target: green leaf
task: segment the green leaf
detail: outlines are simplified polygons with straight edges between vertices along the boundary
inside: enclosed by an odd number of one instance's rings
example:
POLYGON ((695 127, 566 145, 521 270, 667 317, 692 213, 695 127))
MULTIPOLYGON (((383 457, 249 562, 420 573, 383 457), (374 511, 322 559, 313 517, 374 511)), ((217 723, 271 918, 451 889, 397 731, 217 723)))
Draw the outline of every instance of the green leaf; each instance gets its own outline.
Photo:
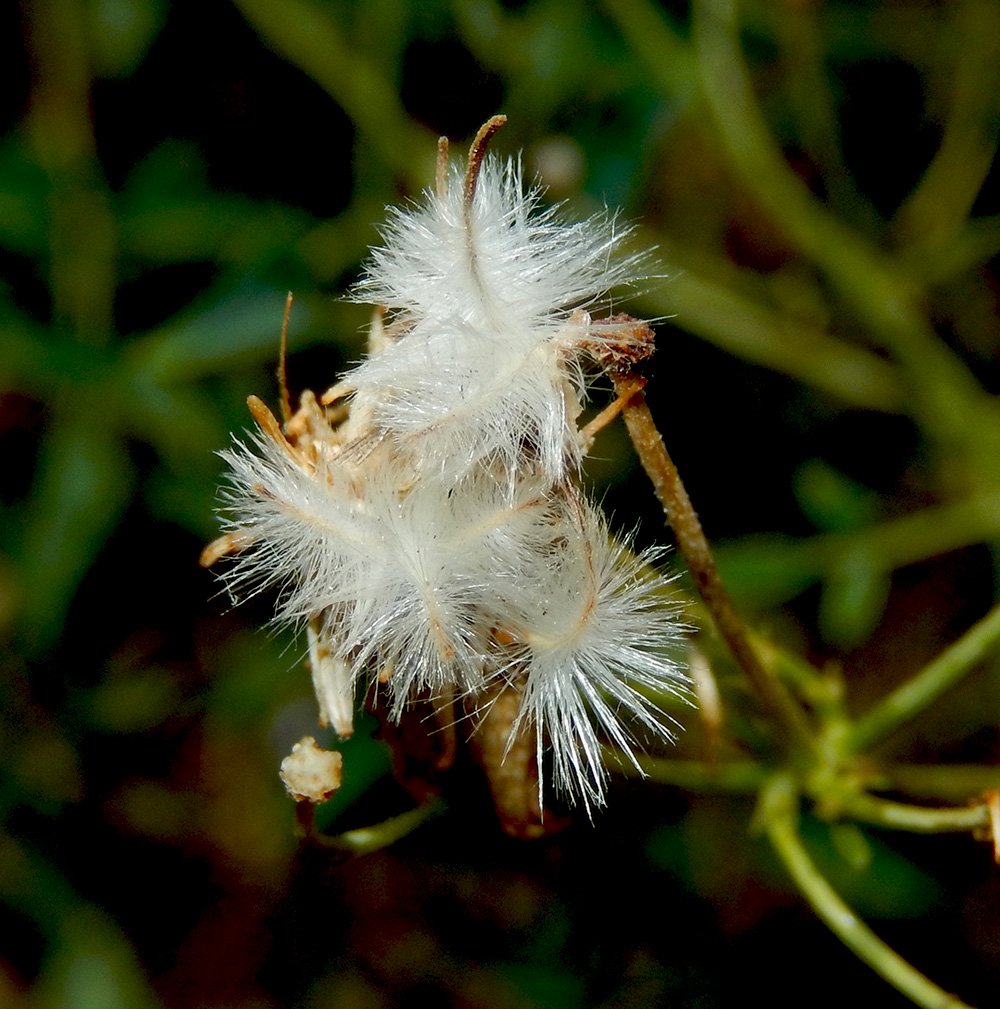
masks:
POLYGON ((830 824, 829 831, 830 840, 833 848, 850 868, 856 871, 861 872, 868 870, 871 866, 874 856, 872 847, 864 833, 856 824, 848 822, 839 822, 830 824))
POLYGON ((877 498, 873 491, 851 480, 821 459, 814 458, 805 462, 798 470, 793 479, 793 488, 802 512, 823 532, 849 532, 873 523, 877 516, 877 498))
POLYGON ((163 25, 166 14, 166 4, 161 0, 93 0, 87 7, 90 50, 95 69, 102 77, 118 77, 127 75, 138 65, 163 25))
POLYGON ((42 648, 57 635, 77 587, 112 532, 132 492, 131 464, 124 450, 95 407, 91 413, 82 402, 74 409, 66 408, 56 416, 40 455, 40 471, 30 504, 22 560, 25 606, 24 623, 30 645, 42 648))
MULTIPOLYGON (((248 282, 186 320, 179 320, 136 342, 128 353, 143 381, 163 385, 226 372, 249 363, 255 364, 268 357, 277 362, 286 292, 248 282)), ((312 316, 307 303, 297 301, 294 310, 295 332, 299 333, 312 325, 312 316)))
POLYGON ((558 1006, 562 1009, 572 1009, 586 1005, 586 986, 579 974, 570 972, 569 968, 559 968, 557 959, 552 965, 513 963, 502 967, 502 974, 521 994, 530 1000, 528 1004, 541 1007, 558 1006))
POLYGON ((820 579, 824 571, 825 557, 822 551, 812 548, 811 542, 774 534, 748 537, 740 541, 725 545, 718 550, 717 560, 720 571, 734 598, 758 612, 781 604, 793 598, 820 579))
POLYGON ((325 748, 338 750, 342 753, 344 764, 343 784, 331 801, 317 810, 317 823, 324 832, 333 833, 342 828, 337 826, 340 815, 359 799, 378 781, 391 772, 391 761, 387 747, 373 737, 379 727, 376 719, 367 712, 355 712, 355 734, 347 740, 334 739, 328 743, 321 743, 325 748))
POLYGON ((819 610, 819 625, 824 639, 845 649, 858 646, 868 638, 881 619, 888 599, 891 586, 891 575, 884 570, 884 564, 879 562, 863 547, 847 549, 840 557, 823 584, 819 610))
POLYGON ((54 953, 45 966, 34 993, 33 1009, 156 1009, 160 1004, 138 964, 134 950, 116 925, 95 909, 86 905, 67 908, 54 953))
POLYGON ((51 392, 61 371, 61 342, 54 338, 48 338, 45 330, 33 324, 4 299, 0 299, 0 309, 3 313, 3 318, 0 322, 0 389, 21 391, 38 395, 51 392))
POLYGON ((287 250, 314 223, 305 212, 283 204, 257 201, 238 193, 213 192, 208 185, 201 153, 191 145, 171 139, 160 144, 132 171, 120 199, 120 237, 123 250, 135 258, 159 264, 208 261, 232 265, 245 272, 276 254, 287 250))
POLYGON ((214 478, 218 470, 211 455, 229 443, 228 433, 214 405, 196 389, 183 386, 168 386, 143 380, 145 376, 139 376, 122 399, 123 419, 130 432, 154 446, 168 467, 197 483, 214 478))
POLYGON ((49 236, 49 212, 47 204, 50 184, 45 171, 27 155, 27 151, 18 140, 8 138, 0 147, 0 245, 7 250, 38 259, 46 254, 49 236))
MULTIPOLYGON (((238 369, 267 362, 277 366, 286 293, 249 280, 223 297, 216 295, 208 306, 187 319, 180 319, 136 341, 128 351, 127 357, 138 381, 164 385, 230 373, 238 369)), ((356 356, 363 339, 361 335, 370 319, 371 311, 368 307, 337 301, 319 293, 295 298, 288 334, 290 353, 319 343, 356 356)))

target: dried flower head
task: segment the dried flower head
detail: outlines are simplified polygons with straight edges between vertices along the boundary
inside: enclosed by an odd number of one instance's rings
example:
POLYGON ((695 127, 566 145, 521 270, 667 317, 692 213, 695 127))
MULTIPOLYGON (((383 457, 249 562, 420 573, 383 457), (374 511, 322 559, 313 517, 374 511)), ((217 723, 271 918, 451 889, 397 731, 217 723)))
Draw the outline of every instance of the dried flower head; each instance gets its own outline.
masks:
POLYGON ((308 801, 316 805, 326 801, 342 786, 342 755, 338 752, 324 750, 317 746, 315 738, 308 735, 293 745, 291 753, 283 759, 279 774, 288 794, 298 802, 308 801))
POLYGON ((259 400, 250 400, 259 431, 223 454, 231 470, 224 512, 226 536, 206 551, 208 562, 235 553, 223 576, 236 594, 277 588, 279 618, 306 627, 321 716, 349 735, 352 693, 378 694, 396 720, 420 697, 481 714, 509 687, 520 700, 508 724, 507 750, 525 733, 534 734, 538 769, 548 764, 556 789, 589 808, 604 802, 606 775, 601 757, 602 737, 633 759, 632 727, 669 740, 673 726, 650 696, 685 693, 686 679, 671 653, 683 630, 664 592, 668 579, 655 569, 656 553, 637 554, 612 538, 600 513, 585 497, 575 476, 591 437, 578 428, 586 364, 648 354, 649 327, 623 316, 594 321, 588 311, 637 270, 638 261, 619 252, 624 231, 608 213, 581 223, 561 221, 558 210, 541 209, 538 189, 524 191, 519 164, 490 159, 485 148, 503 118, 498 116, 481 129, 463 170, 450 169, 442 141, 437 188, 414 207, 394 210, 353 298, 376 304, 369 357, 320 399, 304 393, 299 411, 281 426, 259 400))

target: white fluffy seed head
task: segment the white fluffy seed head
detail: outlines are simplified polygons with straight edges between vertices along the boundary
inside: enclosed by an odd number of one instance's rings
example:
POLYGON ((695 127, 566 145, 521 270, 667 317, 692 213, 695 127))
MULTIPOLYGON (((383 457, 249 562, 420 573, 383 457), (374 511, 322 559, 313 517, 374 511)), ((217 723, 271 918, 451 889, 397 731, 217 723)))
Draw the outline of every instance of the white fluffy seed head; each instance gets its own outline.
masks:
POLYGON ((351 731, 350 705, 355 689, 387 691, 390 714, 397 719, 418 696, 464 697, 466 708, 487 702, 499 680, 520 684, 520 709, 511 732, 531 732, 537 740, 539 766, 548 766, 558 791, 591 809, 604 802, 606 782, 600 744, 610 741, 635 762, 632 730, 669 740, 673 725, 654 701, 657 696, 685 693, 685 678, 673 656, 683 632, 651 553, 639 554, 612 539, 598 511, 584 499, 574 477, 585 447, 577 429, 586 359, 650 339, 648 328, 624 317, 593 321, 588 311, 615 286, 631 281, 639 261, 619 252, 625 230, 608 213, 581 223, 565 222, 557 209, 541 210, 538 189, 523 190, 520 165, 485 157, 469 204, 463 171, 453 170, 446 186, 414 206, 393 211, 354 298, 382 306, 373 326, 372 354, 346 376, 334 395, 351 392, 349 419, 332 421, 309 393, 286 438, 258 404, 259 434, 223 453, 231 472, 224 510, 227 533, 242 549, 224 573, 234 594, 277 588, 278 619, 306 627, 320 708, 344 735, 351 731))
POLYGON ((540 211, 538 189, 523 190, 519 163, 485 158, 471 204, 467 207, 461 172, 453 171, 444 193, 428 193, 420 205, 391 212, 382 247, 373 251, 367 274, 354 290, 356 300, 373 301, 395 313, 397 338, 346 376, 359 406, 369 412, 378 427, 405 441, 427 469, 454 480, 485 461, 513 473, 527 458, 556 482, 579 462, 580 449, 575 426, 583 390, 581 363, 586 348, 602 337, 590 331, 590 316, 574 309, 596 303, 614 287, 633 279, 639 260, 621 255, 621 243, 629 231, 607 213, 576 224, 561 221, 558 207, 540 211))
POLYGON ((279 619, 317 627, 316 613, 328 655, 348 663, 356 670, 392 671, 388 685, 397 716, 418 693, 442 694, 456 688, 462 694, 480 692, 497 669, 488 637, 497 622, 494 583, 498 556, 522 550, 521 543, 533 539, 540 514, 547 510, 549 488, 536 481, 505 482, 484 471, 451 488, 430 480, 413 480, 407 468, 385 451, 366 456, 365 480, 358 479, 353 468, 335 457, 308 473, 274 442, 258 436, 254 452, 240 444, 224 455, 231 467, 227 528, 245 535, 253 543, 224 574, 236 595, 270 586, 278 588, 279 619))
POLYGON ((630 228, 619 226, 614 214, 602 214, 580 223, 562 220, 559 208, 540 209, 540 190, 536 187, 524 188, 519 160, 504 162, 487 155, 481 166, 471 207, 465 207, 464 167, 453 166, 444 193, 428 192, 416 206, 392 209, 383 233, 384 245, 373 250, 365 278, 356 286, 353 297, 421 320, 446 322, 457 317, 483 332, 503 333, 557 326, 568 309, 591 303, 615 287, 635 281, 638 260, 622 256, 621 245, 630 228))
POLYGON ((574 495, 562 508, 562 520, 551 525, 549 545, 535 545, 535 553, 546 560, 507 574, 510 582, 501 592, 518 611, 515 626, 527 678, 518 721, 534 727, 540 752, 551 751, 553 778, 559 791, 589 807, 603 805, 607 777, 600 750, 602 737, 612 743, 635 764, 629 723, 669 742, 676 727, 646 694, 688 697, 687 681, 676 655, 685 629, 668 595, 669 580, 653 567, 661 553, 651 550, 637 555, 610 536, 600 513, 574 495))
POLYGON ((354 401, 358 408, 369 410, 375 424, 394 438, 402 450, 414 456, 422 472, 448 480, 459 480, 482 464, 499 466, 504 473, 513 474, 534 459, 554 483, 579 460, 579 446, 573 421, 579 412, 581 384, 575 362, 563 360, 561 348, 551 340, 540 341, 522 332, 509 334, 504 353, 499 353, 499 339, 455 320, 437 326, 417 325, 385 353, 366 362, 348 378, 356 387, 354 401))

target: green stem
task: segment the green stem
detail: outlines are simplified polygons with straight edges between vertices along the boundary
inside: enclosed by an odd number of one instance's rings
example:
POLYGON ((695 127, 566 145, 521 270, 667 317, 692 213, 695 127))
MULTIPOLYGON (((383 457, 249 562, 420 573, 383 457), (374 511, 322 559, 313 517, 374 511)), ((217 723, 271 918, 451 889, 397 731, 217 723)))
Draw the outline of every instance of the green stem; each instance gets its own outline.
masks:
POLYGON ((919 833, 968 832, 984 826, 989 822, 989 810, 984 804, 950 808, 928 808, 887 800, 861 793, 847 799, 840 805, 841 811, 854 819, 887 828, 919 833))
POLYGON ((951 26, 950 50, 957 54, 954 62, 950 105, 940 146, 918 185, 897 213, 893 226, 898 242, 912 247, 935 249, 951 242, 966 220, 993 162, 997 149, 997 97, 1000 92, 1000 12, 994 0, 966 0, 956 6, 951 26))
POLYGON ((779 775, 772 779, 761 794, 760 817, 770 842, 795 883, 818 915, 842 942, 890 984, 924 1009, 968 1009, 965 1003, 942 989, 918 971, 872 932, 841 899, 818 870, 806 851, 797 829, 797 796, 790 777, 779 775))
POLYGON ((766 780, 768 772, 763 766, 751 761, 721 761, 716 764, 700 761, 666 759, 637 755, 638 768, 618 751, 607 747, 604 752, 604 760, 609 767, 626 775, 643 775, 659 783, 672 785, 696 792, 756 793, 766 780))
POLYGON ((427 820, 443 810, 443 804, 439 801, 428 801, 412 809, 373 825, 346 831, 338 835, 325 835, 319 832, 315 823, 313 805, 307 801, 296 804, 296 818, 307 843, 315 847, 339 850, 355 856, 367 854, 391 845, 415 830, 427 820))
POLYGON ((819 669, 797 654, 777 645, 769 639, 753 634, 752 641, 764 665, 783 682, 791 686, 796 696, 805 701, 816 714, 820 723, 827 731, 847 723, 847 717, 843 702, 844 690, 842 678, 838 671, 825 671, 819 669))
POLYGON ((28 127, 35 155, 49 176, 50 276, 54 319, 68 328, 76 339, 91 345, 107 344, 112 329, 115 280, 116 230, 109 197, 96 157, 90 110, 91 68, 87 50, 84 5, 76 0, 41 0, 26 6, 35 70, 28 127))
POLYGON ((989 614, 921 671, 874 706, 848 730, 841 744, 845 754, 856 754, 864 751, 910 720, 957 683, 993 649, 1000 638, 1000 603, 989 614))
POLYGON ((427 820, 442 811, 444 804, 434 801, 428 801, 406 812, 371 826, 347 831, 331 839, 335 846, 356 855, 366 854, 385 847, 399 840, 419 827, 427 820))
POLYGON ((920 277, 927 286, 944 286, 963 273, 981 266, 1000 253, 1000 216, 985 216, 966 221, 965 225, 947 241, 933 247, 919 247, 909 248, 900 253, 899 261, 912 275, 920 277))
POLYGON ((958 764, 948 765, 901 765, 891 764, 877 770, 875 774, 866 777, 866 787, 885 791, 894 790, 912 796, 940 801, 960 801, 992 789, 1000 789, 1000 766, 958 764))
MULTIPOLYGON (((638 768, 616 750, 607 748, 604 755, 607 766, 626 775, 643 775, 654 781, 701 793, 720 792, 734 794, 756 792, 765 784, 770 772, 763 765, 750 761, 723 761, 716 764, 701 761, 679 760, 638 756, 638 768)), ((984 826, 989 822, 989 809, 983 804, 954 807, 925 807, 883 799, 869 794, 853 792, 835 797, 836 814, 881 827, 918 833, 965 833, 984 826)), ((820 802, 829 801, 829 796, 822 796, 820 802)))
MULTIPOLYGON (((767 538, 766 551, 772 568, 800 572, 801 578, 793 592, 800 591, 813 581, 823 580, 837 570, 847 556, 855 552, 863 555, 873 571, 887 574, 899 568, 964 547, 1000 538, 1000 491, 974 494, 951 503, 925 508, 910 514, 849 533, 830 533, 799 540, 767 538)), ((742 591, 755 599, 758 606, 785 601, 787 595, 770 598, 771 582, 760 577, 757 559, 762 548, 761 540, 751 538, 720 548, 720 562, 723 570, 738 569, 742 591)))
POLYGON ((824 56, 824 38, 820 22, 823 11, 813 4, 791 4, 776 8, 768 17, 773 37, 780 47, 780 63, 783 67, 790 108, 796 118, 796 128, 805 150, 820 172, 829 203, 846 217, 870 232, 878 231, 879 217, 871 203, 859 189, 845 162, 840 144, 840 127, 837 110, 824 56))
POLYGON ((649 237, 673 272, 669 283, 641 298, 642 309, 652 316, 671 318, 684 329, 749 362, 770 368, 855 407, 886 412, 904 412, 908 406, 906 391, 897 366, 874 353, 851 344, 767 304, 766 297, 756 295, 754 288, 761 285, 744 270, 676 245, 667 234, 656 232, 649 237))
POLYGON ((652 80, 674 101, 689 101, 693 96, 692 82, 696 77, 692 47, 677 28, 672 25, 662 10, 645 0, 603 0, 603 6, 615 20, 630 50, 638 54, 645 63, 652 80))

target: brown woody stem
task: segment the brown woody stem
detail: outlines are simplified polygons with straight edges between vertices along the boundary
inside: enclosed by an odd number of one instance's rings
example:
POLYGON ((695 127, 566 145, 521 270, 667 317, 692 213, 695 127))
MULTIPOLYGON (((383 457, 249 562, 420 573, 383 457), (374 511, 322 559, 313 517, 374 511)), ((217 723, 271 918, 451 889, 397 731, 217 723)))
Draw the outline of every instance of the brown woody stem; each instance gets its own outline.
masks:
POLYGON ((794 754, 809 765, 814 765, 820 756, 818 745, 802 711, 783 686, 765 667, 752 644, 747 629, 732 603, 718 572, 701 524, 649 410, 643 391, 644 382, 632 372, 612 373, 618 395, 625 398, 622 413, 633 444, 676 537, 677 544, 691 571, 697 588, 722 637, 794 754))

